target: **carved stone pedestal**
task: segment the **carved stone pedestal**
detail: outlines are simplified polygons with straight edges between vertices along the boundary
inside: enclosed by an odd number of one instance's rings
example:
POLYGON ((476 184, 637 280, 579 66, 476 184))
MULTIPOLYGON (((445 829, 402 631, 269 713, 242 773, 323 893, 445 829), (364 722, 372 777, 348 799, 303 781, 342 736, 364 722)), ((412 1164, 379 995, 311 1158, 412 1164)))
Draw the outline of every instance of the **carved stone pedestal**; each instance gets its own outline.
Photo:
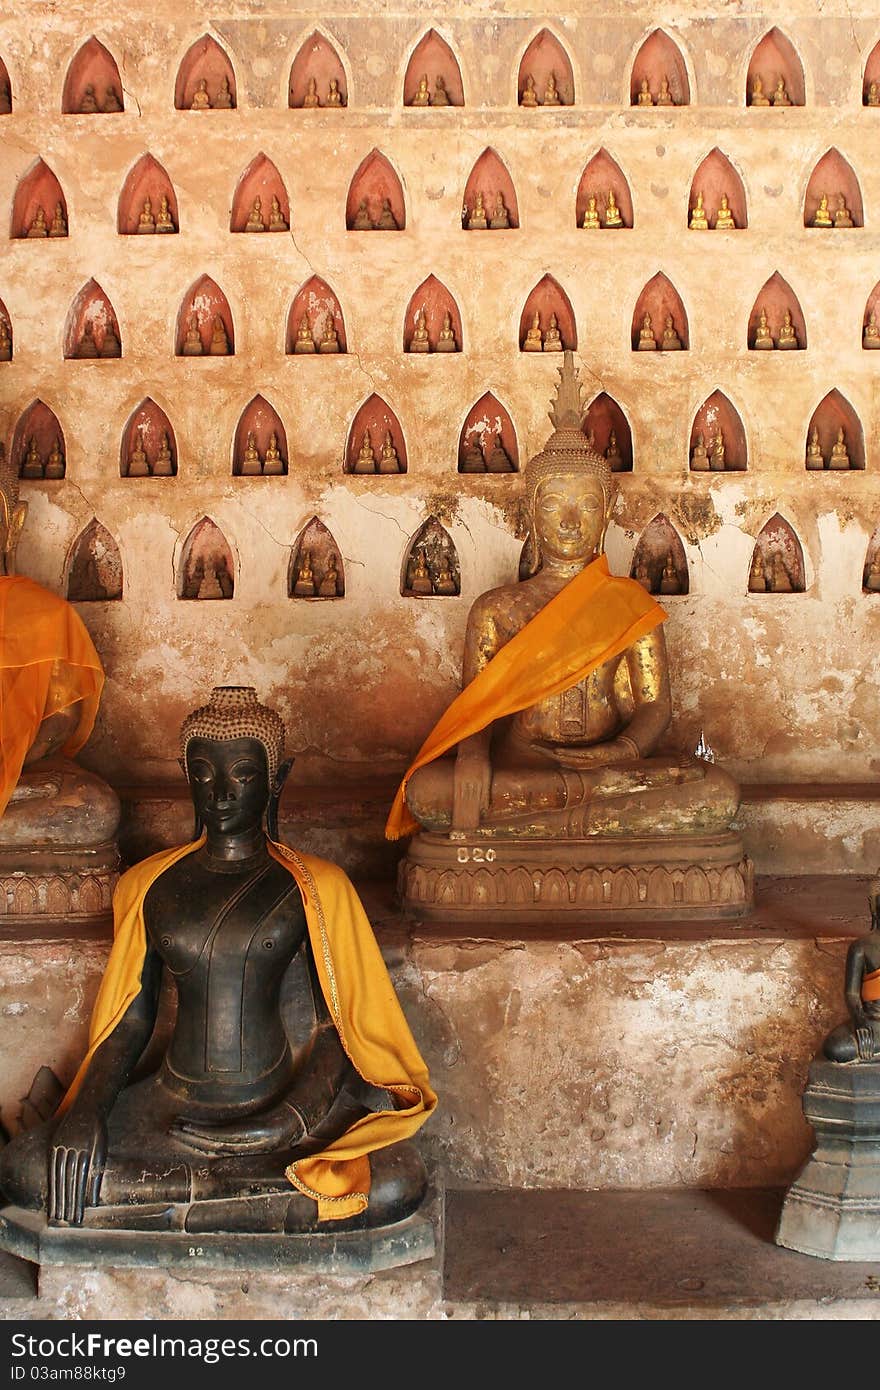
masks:
POLYGON ((880 1261, 880 1062, 834 1063, 820 1056, 812 1061, 803 1098, 803 1112, 817 1135, 812 1153, 788 1191, 783 1204, 776 1236, 778 1245, 829 1260, 880 1261))
POLYGON ((483 839, 421 832, 414 836, 398 870, 398 892, 404 906, 423 919, 439 918, 447 922, 479 922, 483 925, 533 922, 543 915, 571 923, 615 920, 709 920, 735 918, 752 909, 754 886, 753 867, 735 833, 714 836, 596 837, 589 839, 520 840, 497 837, 483 839))

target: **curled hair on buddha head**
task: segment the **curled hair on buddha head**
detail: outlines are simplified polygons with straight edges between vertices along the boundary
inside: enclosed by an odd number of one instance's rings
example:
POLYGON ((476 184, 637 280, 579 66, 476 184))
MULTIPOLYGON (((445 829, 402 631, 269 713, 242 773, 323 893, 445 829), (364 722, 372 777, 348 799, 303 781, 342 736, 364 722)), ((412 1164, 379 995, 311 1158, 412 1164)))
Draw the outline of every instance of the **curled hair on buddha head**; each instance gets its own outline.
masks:
MULTIPOLYGON (((284 722, 277 711, 258 702, 256 688, 248 686, 218 686, 213 688, 208 703, 192 711, 182 723, 180 738, 180 760, 184 773, 189 781, 186 757, 188 745, 194 737, 213 741, 228 741, 241 738, 253 738, 261 744, 266 756, 270 793, 266 827, 272 839, 277 839, 277 809, 283 784, 294 759, 285 759, 284 750, 286 734, 284 722)), ((196 835, 201 834, 201 825, 197 824, 196 835)))

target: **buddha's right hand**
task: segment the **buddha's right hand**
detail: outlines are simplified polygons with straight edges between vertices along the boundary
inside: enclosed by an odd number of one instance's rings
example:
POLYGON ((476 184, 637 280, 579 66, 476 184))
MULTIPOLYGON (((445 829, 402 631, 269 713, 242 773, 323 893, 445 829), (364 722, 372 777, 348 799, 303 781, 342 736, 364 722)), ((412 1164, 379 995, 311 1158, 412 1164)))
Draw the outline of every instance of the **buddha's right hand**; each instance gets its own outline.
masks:
POLYGON ((473 830, 479 827, 481 816, 488 811, 491 787, 491 765, 488 757, 480 753, 462 750, 456 758, 453 776, 453 800, 451 825, 453 830, 473 830))
POLYGON ((93 1112, 79 1111, 74 1107, 65 1115, 54 1134, 49 1154, 49 1184, 48 1217, 50 1224, 82 1225, 85 1207, 97 1205, 106 1157, 107 1141, 106 1126, 101 1116, 93 1112))

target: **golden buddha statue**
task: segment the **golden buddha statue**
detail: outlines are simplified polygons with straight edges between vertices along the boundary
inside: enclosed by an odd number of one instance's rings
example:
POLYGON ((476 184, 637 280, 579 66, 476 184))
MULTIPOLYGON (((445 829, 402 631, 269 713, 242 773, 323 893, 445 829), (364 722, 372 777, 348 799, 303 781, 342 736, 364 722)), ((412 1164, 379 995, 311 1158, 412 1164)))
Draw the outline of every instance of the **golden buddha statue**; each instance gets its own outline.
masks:
POLYGON ((749 105, 759 107, 769 107, 771 104, 770 98, 766 97, 762 78, 757 73, 754 77, 750 95, 749 105))
POLYGON ((249 232, 263 232, 267 229, 263 219, 262 208, 262 200, 259 195, 254 198, 244 231, 249 232))
POLYGON ((311 556, 311 552, 306 549, 298 565, 293 591, 294 596, 311 597, 315 596, 316 588, 311 556))
POLYGON ((419 548, 415 556, 409 584, 409 590, 413 595, 422 596, 433 595, 434 590, 433 583, 428 569, 426 556, 423 548, 419 548))
POLYGON ((485 462, 486 471, 493 473, 505 473, 513 471, 513 465, 510 457, 502 441, 501 429, 494 434, 493 442, 485 462))
POLYGON ((581 224, 582 228, 587 229, 600 229, 601 225, 598 207, 598 201, 596 195, 590 193, 581 224))
POLYGON ((385 230, 399 230, 398 223, 391 207, 390 201, 386 196, 382 200, 380 214, 376 225, 376 229, 385 230))
POLYGON ((605 457, 613 473, 623 469, 623 459, 620 450, 615 429, 613 427, 609 433, 609 437, 608 444, 605 451, 605 457))
POLYGON ((715 229, 719 230, 730 229, 736 229, 736 224, 729 203, 728 194, 722 193, 718 210, 716 216, 715 225, 715 229))
POLYGON ((659 587, 659 593, 663 595, 681 594, 681 584, 671 551, 668 551, 661 575, 659 587))
POLYGON ((555 73, 551 70, 545 89, 543 100, 543 106, 557 106, 562 104, 558 89, 555 73))
POLYGON ((135 438, 133 446, 129 454, 127 474, 128 477, 142 477, 149 476, 150 471, 148 459, 140 433, 138 433, 135 438))
POLYGON ((440 330, 435 350, 438 352, 453 352, 457 351, 457 346, 450 311, 444 313, 443 323, 440 330))
POLYGON ((838 206, 834 214, 834 226, 837 228, 852 228, 854 224, 851 214, 846 204, 845 197, 841 192, 838 196, 838 206))
POLYGON ((304 312, 299 325, 294 343, 294 354, 314 354, 316 349, 308 313, 304 312))
POLYGON ((484 202, 484 195, 482 191, 477 191, 474 202, 473 208, 467 216, 467 229, 486 229, 488 225, 484 202))
POLYGON ((106 86, 103 107, 103 113, 118 113, 122 111, 123 107, 121 99, 115 87, 111 85, 106 86))
POLYGON ((326 322, 319 344, 319 352, 325 354, 335 354, 340 352, 340 345, 332 314, 328 314, 326 322))
POLYGON ((775 346, 769 325, 766 309, 762 307, 759 313, 758 323, 756 327, 754 341, 752 345, 755 350, 772 350, 775 346))
POLYGON ((524 84, 519 101, 521 106, 534 108, 539 105, 536 91, 534 78, 531 74, 527 74, 525 78, 524 84))
POLYGON ((665 320, 660 346, 662 350, 678 350, 682 348, 682 342, 675 328, 673 317, 671 314, 667 314, 665 320))
POLYGON ((850 459, 846 445, 844 428, 842 426, 838 428, 836 440, 832 447, 829 463, 829 469, 836 470, 842 470, 851 468, 850 459))
POLYGON ((278 196, 274 195, 272 197, 269 218, 269 231, 285 231, 289 230, 289 225, 283 214, 278 196))
POLYGON ((395 474, 401 472, 399 457, 390 430, 386 430, 377 465, 377 472, 381 474, 395 474))
POLYGON ((28 443, 21 469, 21 477, 27 479, 42 479, 44 475, 44 465, 35 436, 31 436, 28 443))
POLYGON ((556 313, 552 312, 550 318, 548 327, 544 336, 543 347, 543 351, 563 351, 563 346, 556 313))
POLYGON ((48 237, 66 237, 68 234, 67 224, 62 203, 60 201, 56 203, 52 222, 49 228, 48 237))
POLYGON ((377 471, 375 454, 372 444, 371 433, 369 429, 365 429, 360 448, 352 469, 354 474, 373 474, 377 471))
POLYGON ((865 101, 866 106, 876 107, 880 105, 880 86, 877 81, 870 81, 865 101))
POLYGON ((863 587, 871 592, 880 592, 880 552, 876 548, 869 563, 866 567, 863 580, 863 587))
POLYGON ((410 105, 416 107, 426 107, 430 105, 430 96, 428 75, 424 74, 419 80, 417 88, 411 100, 410 105))
POLYGON ((863 348, 871 350, 880 349, 880 326, 877 322, 876 311, 872 308, 869 313, 868 319, 863 332, 863 348))
POLYGON ((438 74, 435 79, 435 84, 434 91, 431 98, 431 105, 437 107, 446 106, 450 105, 450 99, 446 88, 445 79, 442 74, 438 74))
POLYGON ((772 98, 772 103, 774 107, 787 107, 792 105, 791 101, 787 93, 783 76, 779 74, 772 98))
POLYGON ((770 561, 769 591, 773 593, 784 593, 793 592, 793 586, 792 579, 781 550, 776 549, 771 553, 770 561))
POLYGON ((656 101, 656 105, 661 106, 671 106, 675 104, 671 91, 668 77, 664 74, 661 79, 658 95, 656 101))
POLYGON ((79 108, 79 114, 91 114, 98 113, 99 109, 93 84, 87 84, 84 89, 79 108))
POLYGON ((257 446, 255 432, 250 430, 247 435, 246 444, 241 463, 240 476, 257 476, 262 474, 262 461, 257 446))
POLYGON ((643 317, 639 332, 638 347, 638 351, 652 350, 656 350, 657 346, 656 339, 653 332, 652 319, 650 313, 646 312, 643 317))
POLYGON ((229 355, 231 350, 229 340, 223 320, 219 314, 215 314, 213 322, 212 333, 209 349, 210 355, 229 355))
POLYGON ((528 352, 535 351, 539 352, 543 350, 543 337, 540 325, 540 315, 538 310, 534 310, 532 323, 527 332, 521 349, 528 352))
POLYGON ((426 312, 424 308, 420 308, 417 312, 414 326, 410 340, 408 351, 414 353, 426 353, 430 351, 430 345, 427 325, 426 312))
POLYGON ((798 341, 790 309, 786 307, 784 314, 777 341, 777 349, 784 350, 794 350, 798 348, 798 341))
POLYGON ((710 469, 713 471, 724 471, 726 467, 725 448, 722 432, 720 428, 717 428, 712 438, 710 454, 710 469))
POLYGON ((156 222, 153 215, 151 198, 146 197, 143 203, 141 212, 138 220, 137 233, 142 234, 155 234, 156 230, 156 222))
POLYGON ((609 190, 605 206, 604 225, 607 228, 619 228, 624 225, 622 216, 613 190, 609 190))
POLYGON ((438 572, 433 580, 433 589, 435 594, 442 596, 457 596, 459 591, 448 557, 443 555, 440 560, 438 572))
POLYGON ((204 350, 196 314, 192 314, 189 318, 187 330, 180 353, 185 356, 192 356, 203 355, 204 350))
POLYGON ((506 229, 510 227, 509 216, 504 201, 503 195, 500 191, 496 193, 493 210, 489 222, 490 229, 506 229))
POLYGON ((64 477, 65 471, 65 460, 62 448, 60 437, 56 436, 46 460, 44 475, 45 479, 60 479, 64 477))
POLYGON ((45 212, 42 206, 38 206, 34 216, 27 229, 26 236, 29 238, 42 238, 48 236, 48 229, 45 212))
POLYGON ((649 88, 649 84, 647 76, 643 76, 641 80, 636 102, 635 104, 642 106, 654 106, 654 99, 649 88))
POLYGON ((156 233, 173 233, 176 229, 171 214, 167 195, 162 194, 159 210, 156 216, 156 233))
POLYGON ((535 567, 532 577, 498 586, 481 595, 470 608, 465 636, 461 691, 426 738, 397 791, 385 829, 389 839, 416 832, 400 870, 403 901, 418 914, 531 920, 552 910, 554 919, 655 913, 660 904, 674 916, 737 915, 751 904, 751 868, 731 827, 739 805, 739 787, 715 762, 657 753, 673 714, 662 608, 637 581, 611 576, 604 548, 605 532, 614 511, 618 489, 606 459, 591 446, 583 432, 582 392, 571 351, 566 351, 551 417, 555 431, 526 467, 524 481, 535 567), (671 891, 674 872, 695 884, 682 894, 671 891))
POLYGON ((207 79, 203 78, 198 81, 191 103, 191 110, 198 111, 211 109, 212 103, 207 88, 207 79))
POLYGON ((833 227, 833 219, 828 204, 828 195, 823 192, 820 196, 817 208, 812 220, 812 227, 833 227))
POLYGON ((805 466, 808 470, 817 471, 824 469, 825 463, 820 444, 818 429, 814 424, 807 445, 805 466))
POLYGON ((708 450, 705 443, 703 432, 698 432, 696 438, 691 455, 690 466, 692 471, 706 471, 710 468, 708 450))
POLYGON ((92 321, 88 318, 84 324, 76 351, 75 356, 80 359, 95 359, 99 356, 97 344, 95 339, 92 321))
POLYGON ((320 105, 317 89, 317 82, 314 76, 308 78, 307 89, 303 99, 302 105, 304 109, 311 109, 318 108, 320 105))
POLYGON ((356 210, 352 223, 351 229, 356 230, 370 230, 374 229, 374 224, 368 208, 366 199, 361 199, 356 210))
POLYGON ((696 230, 708 230, 709 226, 708 219, 704 205, 704 197, 702 192, 698 192, 695 203, 690 215, 689 228, 696 230))
POLYGON ((329 82, 326 103, 327 107, 343 107, 342 95, 339 86, 339 82, 337 78, 332 78, 329 82))
POLYGON ((284 474, 284 466, 282 457, 279 450, 277 434, 273 431, 270 436, 263 462, 263 476, 279 476, 284 474))
POLYGON ((12 359, 12 339, 8 323, 4 317, 0 314, 0 362, 9 361, 12 359))
POLYGON ((459 472, 467 474, 482 473, 487 471, 486 462, 482 448, 477 437, 473 436, 464 446, 461 456, 459 467, 459 472))
POLYGON ((323 597, 329 597, 334 598, 338 597, 338 561, 335 552, 331 552, 327 562, 327 567, 318 588, 318 596, 323 597))
POLYGON ((168 433, 164 431, 152 470, 153 476, 173 476, 174 468, 168 433))
POLYGON ((231 109, 234 104, 228 77, 224 74, 221 79, 217 94, 214 101, 214 107, 217 109, 231 109))
POLYGON ((763 557, 757 545, 753 552, 748 583, 748 591, 756 593, 767 591, 767 582, 763 557))

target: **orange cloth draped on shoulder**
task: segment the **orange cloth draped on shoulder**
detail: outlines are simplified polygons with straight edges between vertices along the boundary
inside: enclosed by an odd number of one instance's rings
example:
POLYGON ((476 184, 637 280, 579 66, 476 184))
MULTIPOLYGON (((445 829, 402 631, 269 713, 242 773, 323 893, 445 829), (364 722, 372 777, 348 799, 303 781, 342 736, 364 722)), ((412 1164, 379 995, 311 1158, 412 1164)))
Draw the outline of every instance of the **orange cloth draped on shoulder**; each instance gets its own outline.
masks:
POLYGON ((880 969, 866 973, 863 977, 861 991, 861 997, 864 1002, 872 1002, 880 999, 880 969))
POLYGON ((104 681, 103 666, 86 628, 72 604, 24 576, 0 576, 0 816, 4 813, 21 774, 25 757, 44 719, 80 701, 79 722, 61 751, 72 758, 84 745, 92 732, 104 681))
MULTIPOLYGON (((324 997, 346 1054, 365 1081, 392 1093, 395 1109, 366 1114, 320 1153, 292 1162, 285 1173, 293 1186, 317 1202, 319 1219, 344 1219, 366 1209, 370 1188, 369 1152, 409 1138, 428 1119, 438 1103, 428 1073, 401 1008, 369 920, 352 882, 338 865, 269 840, 269 853, 290 872, 301 890, 310 941, 324 997)), ((76 1096, 94 1052, 117 1026, 138 993, 146 947, 143 905, 148 889, 167 868, 205 843, 204 834, 199 840, 152 855, 122 874, 114 894, 114 939, 91 1019, 88 1051, 60 1106, 62 1113, 76 1096)))
POLYGON ((571 687, 667 619, 667 613, 638 581, 610 575, 605 554, 590 562, 515 635, 495 655, 453 701, 426 738, 397 791, 385 828, 386 837, 395 840, 420 828, 406 806, 406 784, 414 772, 501 717, 515 713, 571 687))

